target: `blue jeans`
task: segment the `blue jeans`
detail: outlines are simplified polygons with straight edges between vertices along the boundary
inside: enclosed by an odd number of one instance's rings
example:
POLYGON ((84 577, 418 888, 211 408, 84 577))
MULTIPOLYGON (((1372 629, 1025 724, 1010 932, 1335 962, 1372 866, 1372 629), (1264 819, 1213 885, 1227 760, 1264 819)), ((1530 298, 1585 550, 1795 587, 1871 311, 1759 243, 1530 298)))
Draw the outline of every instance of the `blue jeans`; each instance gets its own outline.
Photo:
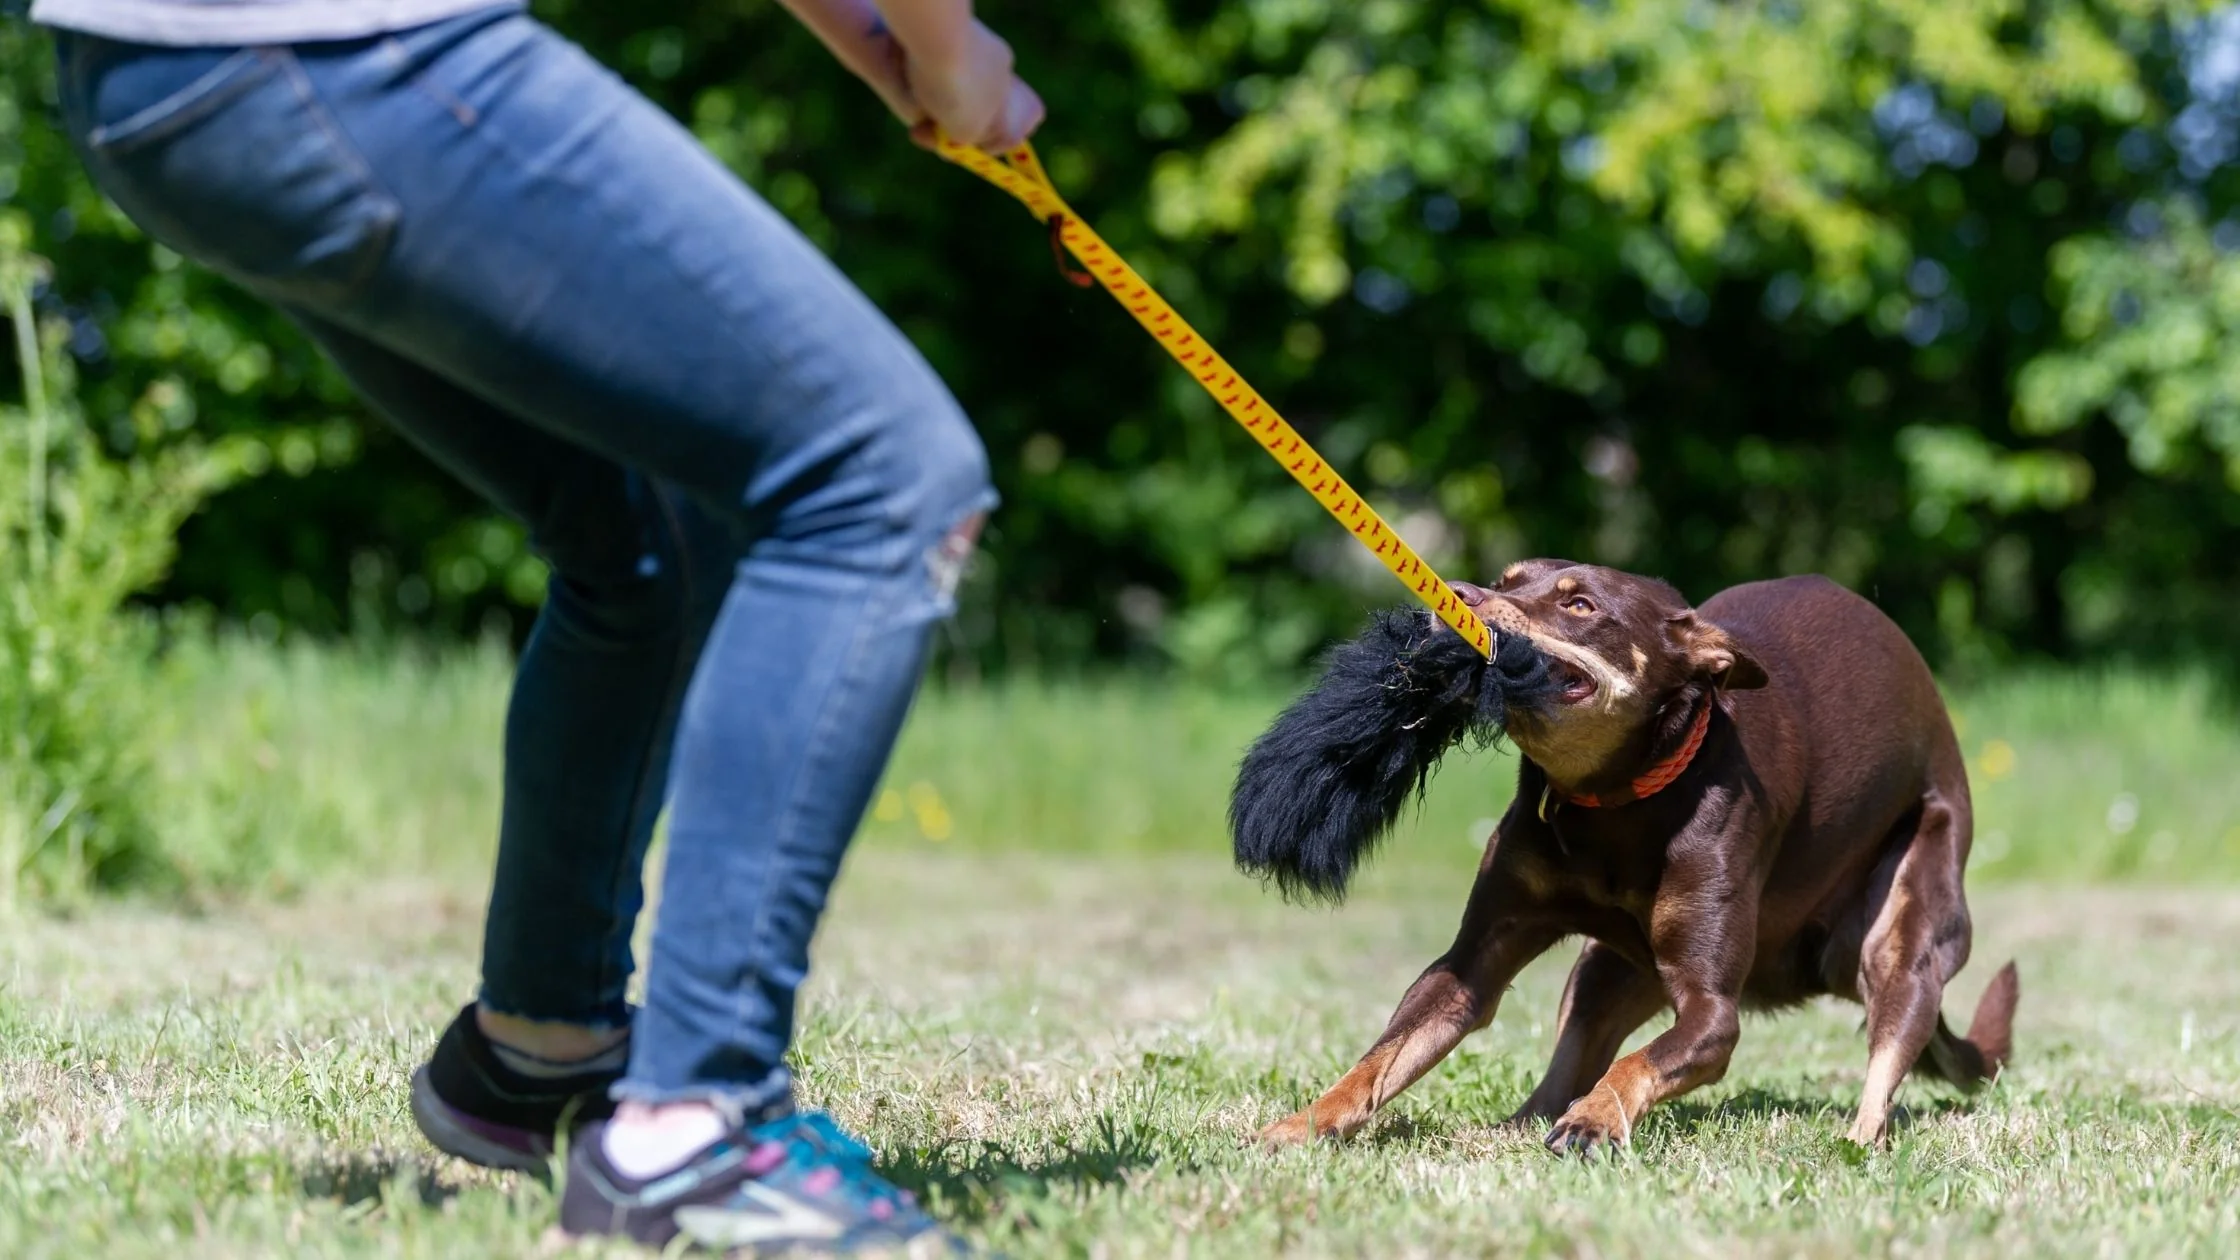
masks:
POLYGON ((507 721, 501 839, 484 945, 482 1002, 499 1013, 609 1027, 632 1017, 624 1001, 645 851, 666 798, 669 847, 644 1001, 620 1098, 711 1100, 746 1112, 784 1103, 795 997, 825 897, 913 696, 933 624, 950 610, 956 576, 994 499, 980 441, 926 362, 826 259, 660 111, 570 44, 519 13, 486 12, 378 39, 291 47, 170 49, 59 35, 63 116, 95 181, 147 234, 285 309, 335 360, 367 399, 441 464, 523 523, 554 576, 520 662, 507 721))

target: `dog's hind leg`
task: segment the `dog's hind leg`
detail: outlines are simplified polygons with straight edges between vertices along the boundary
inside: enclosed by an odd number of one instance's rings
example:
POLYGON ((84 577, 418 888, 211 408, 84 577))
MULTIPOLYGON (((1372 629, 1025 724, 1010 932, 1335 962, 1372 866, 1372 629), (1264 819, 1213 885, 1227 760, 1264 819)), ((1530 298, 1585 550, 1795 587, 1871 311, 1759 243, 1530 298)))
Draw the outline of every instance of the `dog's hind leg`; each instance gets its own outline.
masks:
POLYGON ((1945 984, 1966 962, 1971 944, 1971 926, 1961 882, 1972 816, 1963 779, 1955 792, 1949 787, 1932 788, 1923 800, 1916 829, 1897 856, 1897 866, 1879 906, 1872 906, 1859 960, 1859 990, 1867 1012, 1869 1068, 1860 1108, 1848 1138, 1862 1145, 1878 1145, 1886 1135, 1891 1104, 1899 1084, 1930 1047, 1941 1026, 1940 1004, 1945 984))
POLYGON ((1261 1131, 1260 1140, 1269 1145, 1295 1144, 1321 1137, 1350 1138, 1381 1108, 1449 1054, 1467 1035, 1491 1022, 1503 994, 1519 971, 1561 937, 1554 924, 1514 917, 1523 895, 1499 878, 1480 875, 1455 944, 1410 986, 1381 1036, 1359 1062, 1312 1105, 1261 1131))
POLYGON ((1661 980, 1601 942, 1588 941, 1572 969, 1559 1009, 1557 1042, 1544 1078, 1509 1123, 1555 1119, 1591 1088, 1610 1067, 1626 1037, 1670 1003, 1661 980))

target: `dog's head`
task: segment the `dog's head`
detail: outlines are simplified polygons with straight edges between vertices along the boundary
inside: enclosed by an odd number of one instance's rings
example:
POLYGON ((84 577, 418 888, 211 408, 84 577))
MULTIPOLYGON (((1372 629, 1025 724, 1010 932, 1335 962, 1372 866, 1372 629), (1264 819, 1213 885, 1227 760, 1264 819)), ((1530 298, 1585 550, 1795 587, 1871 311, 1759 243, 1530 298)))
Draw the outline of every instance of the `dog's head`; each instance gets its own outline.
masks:
POLYGON ((1455 582, 1454 589, 1496 633, 1528 639, 1548 659, 1556 684, 1529 705, 1511 705, 1507 731, 1517 747, 1561 787, 1575 790, 1636 773, 1642 750, 1658 741, 1668 725, 1685 721, 1708 692, 1761 687, 1768 681, 1764 669, 1722 629, 1699 615, 1670 585, 1652 578, 1555 559, 1534 559, 1511 565, 1491 588, 1455 582))
POLYGON ((1231 799, 1231 824, 1239 865, 1277 881, 1288 893, 1340 898, 1355 868, 1421 790, 1440 758, 1459 742, 1487 743, 1502 732, 1565 791, 1598 791, 1637 775, 1650 751, 1674 741, 1709 692, 1765 685, 1765 671, 1729 635, 1696 613, 1672 587, 1654 579, 1558 560, 1532 560, 1511 566, 1491 588, 1456 582, 1453 588, 1496 633, 1490 661, 1421 610, 1383 612, 1362 636, 1331 653, 1319 683, 1287 708, 1245 755, 1231 799))

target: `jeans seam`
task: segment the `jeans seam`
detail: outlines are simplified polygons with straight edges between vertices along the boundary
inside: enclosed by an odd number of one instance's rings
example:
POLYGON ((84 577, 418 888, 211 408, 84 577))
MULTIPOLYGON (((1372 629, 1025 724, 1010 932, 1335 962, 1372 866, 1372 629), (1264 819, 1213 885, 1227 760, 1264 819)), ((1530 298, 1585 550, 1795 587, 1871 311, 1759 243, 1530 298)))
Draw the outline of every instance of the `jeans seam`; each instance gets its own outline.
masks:
POLYGON ((277 64, 302 103, 307 117, 327 135, 337 154, 363 182, 380 211, 369 230, 368 246, 343 286, 345 293, 366 283, 386 259, 402 212, 401 203, 378 177, 362 153, 331 115, 326 103, 292 51, 281 47, 263 50, 263 54, 277 64))
MULTIPOLYGON (((776 834, 765 852, 758 874, 765 892, 749 930, 749 963, 760 968, 770 952, 766 940, 771 909, 775 899, 770 883, 771 870, 796 839, 799 824, 801 783, 817 760, 839 716, 829 700, 851 674, 871 630, 871 619, 858 617, 846 654, 825 684, 818 711, 821 715, 794 775, 781 795, 784 805, 776 834)), ((750 1023, 745 1007, 749 984, 735 996, 727 1038, 736 1046, 740 1041, 739 1030, 750 1023)), ((768 1065, 772 1070, 785 1070, 782 1050, 777 1063, 768 1065)), ((727 881, 727 895, 735 891, 735 878, 727 881)), ((843 851, 850 841, 842 840, 843 851)))
POLYGON ((473 106, 444 87, 430 80, 427 67, 423 67, 409 76, 408 81, 413 88, 435 103, 452 117, 462 130, 475 130, 479 123, 481 114, 473 106))

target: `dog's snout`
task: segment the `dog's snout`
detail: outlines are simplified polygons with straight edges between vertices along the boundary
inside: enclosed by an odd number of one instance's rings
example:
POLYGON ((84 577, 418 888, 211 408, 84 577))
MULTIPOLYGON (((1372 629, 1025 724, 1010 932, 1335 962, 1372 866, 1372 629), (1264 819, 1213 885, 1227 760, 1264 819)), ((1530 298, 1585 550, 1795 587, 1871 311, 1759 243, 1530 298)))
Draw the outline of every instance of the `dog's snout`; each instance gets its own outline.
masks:
POLYGON ((1450 581, 1449 586, 1465 603, 1474 607, 1482 603, 1491 594, 1486 589, 1467 582, 1450 581))

